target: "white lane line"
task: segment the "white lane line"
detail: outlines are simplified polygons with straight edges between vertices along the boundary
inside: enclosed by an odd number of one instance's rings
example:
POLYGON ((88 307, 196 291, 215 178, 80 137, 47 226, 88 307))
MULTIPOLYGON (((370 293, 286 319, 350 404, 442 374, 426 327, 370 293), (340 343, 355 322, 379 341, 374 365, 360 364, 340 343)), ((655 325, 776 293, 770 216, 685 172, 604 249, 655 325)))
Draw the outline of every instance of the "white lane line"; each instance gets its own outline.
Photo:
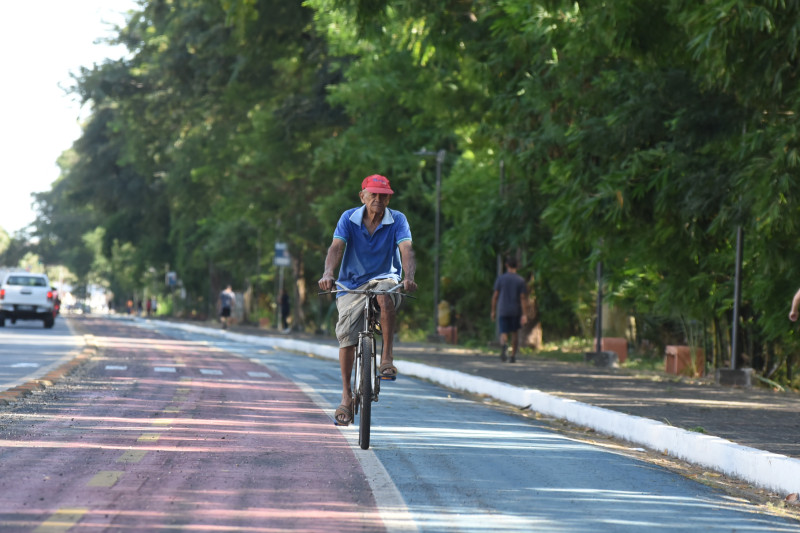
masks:
POLYGON ((28 368, 26 367, 38 368, 40 365, 37 363, 16 363, 9 366, 12 368, 28 368))
POLYGON ((209 369, 201 368, 199 373, 206 375, 223 375, 223 371, 216 369, 209 369))
POLYGON ((154 371, 156 372, 160 372, 175 373, 177 368, 173 367, 154 367, 154 371))
POLYGON ((121 371, 127 370, 128 367, 125 365, 106 365, 105 368, 107 370, 123 370, 121 371))
MULTIPOLYGON (((377 505, 380 516, 388 532, 418 532, 419 530, 400 492, 388 472, 372 450, 361 450, 358 441, 358 430, 353 431, 353 427, 345 427, 339 426, 339 430, 354 451, 368 481, 377 505)), ((310 386, 302 381, 292 378, 292 380, 317 406, 325 411, 333 411, 334 407, 310 386)))
POLYGON ((247 372, 248 376, 256 378, 271 378, 272 376, 267 372, 260 372, 251 371, 247 372))

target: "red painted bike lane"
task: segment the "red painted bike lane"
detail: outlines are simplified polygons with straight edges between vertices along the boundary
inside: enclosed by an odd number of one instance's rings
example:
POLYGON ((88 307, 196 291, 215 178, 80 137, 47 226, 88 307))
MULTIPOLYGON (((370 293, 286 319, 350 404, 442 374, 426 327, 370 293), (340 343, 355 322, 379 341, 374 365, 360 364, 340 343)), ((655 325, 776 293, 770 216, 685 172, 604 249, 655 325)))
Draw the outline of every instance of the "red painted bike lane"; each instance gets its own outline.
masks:
POLYGON ((43 393, 0 411, 0 531, 142 531, 146 530, 233 531, 380 531, 385 530, 365 475, 352 449, 330 419, 298 387, 272 369, 191 341, 178 341, 121 323, 100 319, 83 319, 84 332, 93 335, 99 351, 77 372, 43 393))

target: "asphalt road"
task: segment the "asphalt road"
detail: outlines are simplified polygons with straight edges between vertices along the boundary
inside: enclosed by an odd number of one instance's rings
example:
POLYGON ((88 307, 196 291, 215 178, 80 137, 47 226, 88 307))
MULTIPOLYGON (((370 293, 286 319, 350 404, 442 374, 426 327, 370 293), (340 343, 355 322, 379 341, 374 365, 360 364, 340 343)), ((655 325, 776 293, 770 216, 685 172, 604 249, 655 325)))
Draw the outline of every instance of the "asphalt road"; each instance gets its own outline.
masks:
POLYGON ((84 346, 84 339, 69 328, 68 321, 58 316, 52 329, 45 329, 41 321, 17 321, 14 325, 7 319, 4 327, 0 329, 0 390, 5 390, 45 374, 51 369, 72 358, 77 351, 84 346))
POLYGON ((356 427, 336 428, 330 418, 340 395, 338 367, 334 362, 169 328, 135 328, 129 322, 88 319, 81 322, 102 349, 76 376, 0 416, 0 531, 46 531, 189 530, 200 531, 410 531, 673 532, 682 531, 768 532, 800 531, 797 522, 762 513, 746 502, 627 455, 573 440, 542 425, 407 377, 383 385, 380 402, 373 406, 372 448, 366 452, 358 448, 356 427))

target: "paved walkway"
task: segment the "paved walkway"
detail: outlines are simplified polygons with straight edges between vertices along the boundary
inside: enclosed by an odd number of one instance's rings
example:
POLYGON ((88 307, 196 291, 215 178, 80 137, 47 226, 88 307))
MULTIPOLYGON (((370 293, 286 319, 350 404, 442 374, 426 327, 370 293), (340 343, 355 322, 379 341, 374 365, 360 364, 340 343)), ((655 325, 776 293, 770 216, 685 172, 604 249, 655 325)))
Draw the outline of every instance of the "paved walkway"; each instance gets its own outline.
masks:
MULTIPOLYGON (((578 363, 568 363, 530 356, 520 359, 515 364, 501 363, 497 355, 447 344, 399 343, 395 344, 395 359, 412 361, 435 367, 462 372, 521 387, 538 390, 552 395, 654 420, 677 427, 723 438, 738 444, 800 459, 800 395, 792 392, 774 392, 761 387, 747 389, 716 386, 712 380, 686 380, 665 374, 635 372, 624 369, 606 369, 578 363)), ((231 331, 252 335, 279 336, 335 345, 335 339, 295 333, 283 335, 275 331, 239 326, 231 331)))

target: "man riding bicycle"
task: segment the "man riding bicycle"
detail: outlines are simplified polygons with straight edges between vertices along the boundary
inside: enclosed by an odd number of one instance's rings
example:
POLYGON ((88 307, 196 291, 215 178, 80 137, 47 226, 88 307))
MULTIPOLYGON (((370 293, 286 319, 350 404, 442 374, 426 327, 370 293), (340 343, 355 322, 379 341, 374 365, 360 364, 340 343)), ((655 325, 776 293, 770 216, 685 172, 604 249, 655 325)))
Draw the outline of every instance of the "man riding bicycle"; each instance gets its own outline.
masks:
MULTIPOLYGON (((372 175, 363 180, 359 197, 363 206, 346 210, 339 219, 326 257, 324 273, 318 284, 325 291, 335 288, 334 269, 340 264, 338 283, 349 289, 373 287, 388 289, 399 283, 404 273, 403 288, 408 293, 418 289, 414 279, 416 267, 409 224, 404 214, 387 208, 393 191, 387 178, 380 175, 372 175)), ((351 376, 358 336, 363 324, 364 294, 339 293, 336 300, 339 317, 336 327, 343 391, 342 400, 334 416, 339 425, 349 425, 353 419, 353 400, 351 390, 351 376)), ((398 295, 378 295, 383 346, 379 371, 383 377, 392 378, 397 375, 392 352, 395 327, 395 312, 401 300, 398 295)))

